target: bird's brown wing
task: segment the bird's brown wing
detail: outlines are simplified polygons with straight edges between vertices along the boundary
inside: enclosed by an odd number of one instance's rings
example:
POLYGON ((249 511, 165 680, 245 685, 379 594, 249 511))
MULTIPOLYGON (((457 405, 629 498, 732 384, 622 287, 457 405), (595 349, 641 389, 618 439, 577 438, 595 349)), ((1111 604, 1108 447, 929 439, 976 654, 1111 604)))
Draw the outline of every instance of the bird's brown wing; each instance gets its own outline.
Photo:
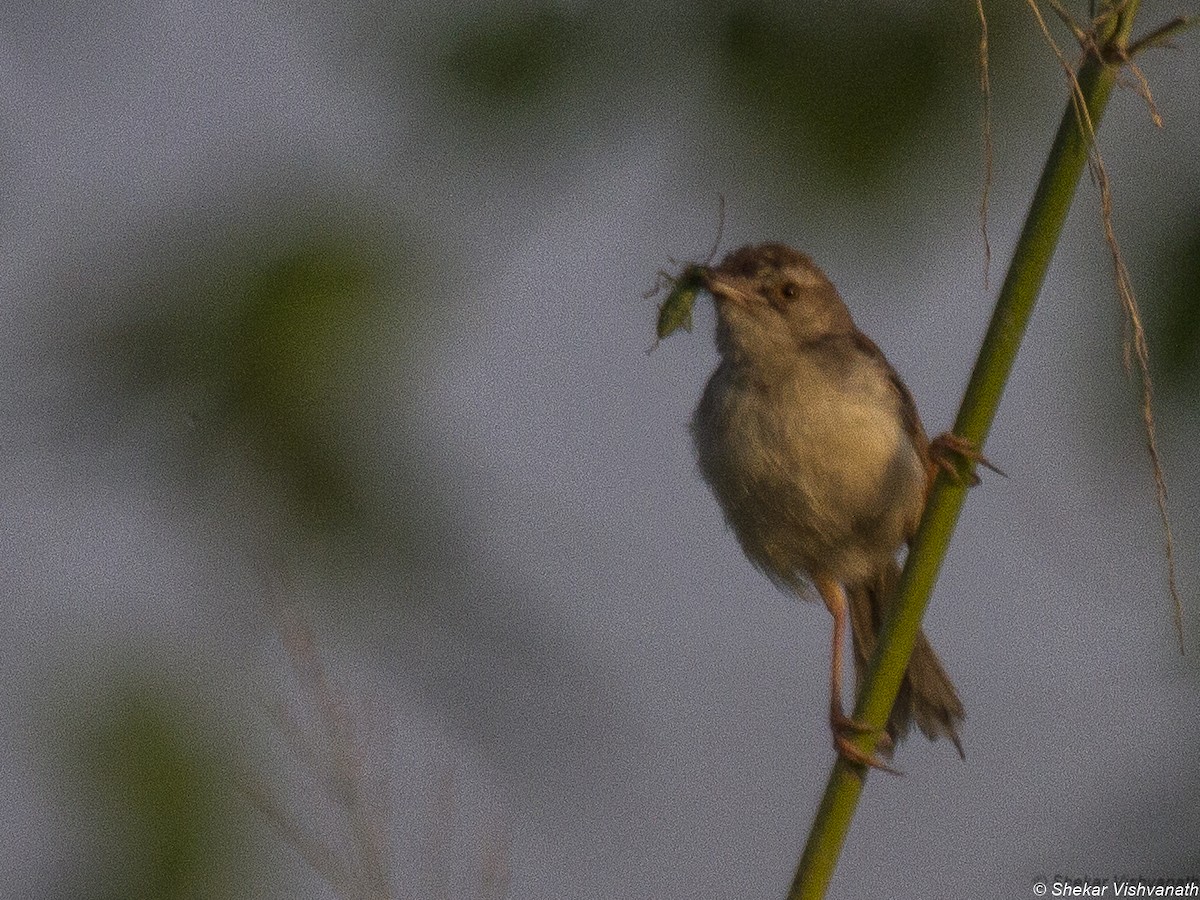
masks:
POLYGON ((927 485, 931 485, 936 471, 936 466, 933 462, 929 450, 929 441, 919 416, 915 402, 908 388, 881 350, 868 336, 857 329, 849 336, 855 348, 860 352, 877 361, 885 370, 898 396, 901 416, 905 430, 913 444, 927 472, 927 485))

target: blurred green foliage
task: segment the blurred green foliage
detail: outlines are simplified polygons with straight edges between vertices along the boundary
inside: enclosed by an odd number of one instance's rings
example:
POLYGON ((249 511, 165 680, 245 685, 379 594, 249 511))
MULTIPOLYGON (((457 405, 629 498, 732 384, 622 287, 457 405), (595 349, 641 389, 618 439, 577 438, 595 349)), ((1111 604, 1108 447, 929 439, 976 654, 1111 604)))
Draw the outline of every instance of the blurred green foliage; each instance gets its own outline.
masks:
MULTIPOLYGON (((325 530, 351 527, 361 514, 349 460, 354 430, 366 428, 355 405, 376 375, 377 333, 392 313, 384 304, 399 269, 397 249, 382 246, 377 236, 346 227, 309 230, 291 238, 251 232, 232 245, 195 246, 176 259, 159 259, 158 249, 150 254, 159 270, 126 290, 149 295, 116 324, 102 329, 92 342, 100 371, 117 380, 112 393, 124 403, 149 395, 167 394, 169 405, 186 408, 194 423, 190 459, 224 466, 231 448, 240 448, 263 474, 265 489, 279 493, 301 521, 325 530)), ((403 348, 405 334, 395 334, 392 351, 403 348)))
POLYGON ((239 287, 239 302, 228 308, 207 336, 210 372, 224 384, 223 414, 230 424, 252 440, 275 469, 284 473, 303 517, 319 523, 343 521, 354 512, 354 488, 335 441, 339 379, 358 361, 356 335, 367 326, 372 304, 379 301, 379 272, 352 242, 333 239, 306 242, 259 260, 239 287))
POLYGON ((1145 280, 1150 288, 1146 295, 1153 310, 1152 332, 1148 338, 1155 372, 1173 400, 1191 402, 1200 386, 1200 209, 1185 217, 1183 227, 1164 236, 1145 280))
MULTIPOLYGON (((450 7, 435 31, 421 37, 433 46, 432 75, 444 91, 435 111, 479 129, 487 140, 463 158, 459 133, 439 136, 431 115, 404 124, 429 131, 432 165, 415 152, 404 157, 397 173, 437 184, 476 179, 471 190, 504 200, 490 231, 463 232, 463 241, 513 241, 513 217, 546 205, 545 174, 522 168, 513 180, 495 179, 497 125, 510 124, 566 168, 579 147, 625 131, 646 97, 710 99, 682 78, 702 82, 716 71, 722 103, 716 108, 682 107, 688 124, 664 146, 698 148, 671 165, 703 168, 726 132, 744 142, 732 164, 713 178, 732 196, 760 177, 762 149, 783 153, 791 185, 827 181, 881 209, 890 202, 889 189, 920 160, 956 158, 969 178, 980 178, 976 18, 971 5, 877 3, 817 5, 741 2, 668 10, 669 44, 654 29, 627 25, 636 16, 620 5, 580 11, 548 4, 468 13, 450 7), (573 144, 547 122, 581 129, 573 144), (630 36, 621 58, 607 52, 630 36)), ((242 451, 251 468, 300 520, 328 531, 360 523, 363 492, 382 490, 359 476, 349 455, 365 435, 353 405, 375 374, 373 352, 383 343, 398 357, 417 353, 410 334, 399 329, 376 341, 395 301, 423 316, 421 275, 402 242, 367 223, 338 221, 325 209, 294 209, 285 202, 256 226, 197 220, 150 238, 148 250, 129 239, 108 256, 131 271, 117 322, 103 322, 83 337, 121 412, 185 409, 195 424, 177 443, 191 479, 226 464, 230 448, 242 451)), ((69 716, 89 725, 74 744, 77 766, 103 799, 103 823, 119 824, 123 855, 104 872, 105 897, 217 897, 216 872, 231 861, 236 839, 227 801, 229 759, 187 698, 145 683, 129 683, 100 708, 83 704, 69 716)), ((1190 398, 1200 378, 1200 225, 1168 234, 1157 267, 1162 282, 1145 290, 1153 358, 1168 398, 1190 398)), ((1012 92, 1018 129, 1032 118, 1027 100, 1031 71, 1014 61, 1017 52, 1049 58, 1021 4, 988 4, 996 82, 1012 92)), ((379 15, 407 32, 409 7, 382 3, 365 17, 364 40, 377 40, 379 15)), ((427 474, 394 513, 397 519, 433 505, 438 488, 427 474)), ((397 64, 387 88, 399 96, 420 76, 397 64)), ((427 526, 424 539, 441 553, 466 552, 427 526)), ((429 220, 452 230, 443 211, 430 207, 429 220)), ((94 273, 81 266, 71 283, 90 284, 94 273)), ((701 175, 671 170, 684 183, 697 184, 701 175)), ((62 363, 77 367, 79 347, 71 347, 62 363)), ((662 11, 651 6, 639 14, 648 23, 662 11)), ((246 200, 225 188, 231 206, 246 200)), ((356 15, 338 6, 335 20, 356 15)))
POLYGON ((938 131, 935 113, 943 109, 943 98, 975 83, 969 70, 971 39, 961 23, 931 8, 915 14, 908 7, 877 4, 850 17, 846 10, 807 6, 801 14, 787 14, 759 4, 744 4, 725 11, 721 23, 721 58, 735 105, 742 108, 744 123, 760 138, 793 155, 811 155, 838 183, 862 192, 876 190, 885 177, 904 167, 919 142, 938 131))
POLYGON ((74 730, 68 737, 65 763, 96 803, 80 807, 96 813, 84 822, 85 830, 104 835, 108 856, 74 888, 110 900, 171 900, 234 897, 231 887, 235 869, 245 864, 242 848, 246 839, 231 799, 231 755, 197 709, 194 699, 164 686, 164 682, 125 674, 104 688, 108 696, 76 701, 86 708, 64 711, 74 730))
POLYGON ((451 30, 440 56, 440 64, 443 74, 459 95, 492 115, 499 113, 506 115, 527 111, 531 103, 551 98, 563 85, 572 63, 578 58, 587 38, 583 19, 559 8, 546 6, 534 9, 506 10, 451 30))

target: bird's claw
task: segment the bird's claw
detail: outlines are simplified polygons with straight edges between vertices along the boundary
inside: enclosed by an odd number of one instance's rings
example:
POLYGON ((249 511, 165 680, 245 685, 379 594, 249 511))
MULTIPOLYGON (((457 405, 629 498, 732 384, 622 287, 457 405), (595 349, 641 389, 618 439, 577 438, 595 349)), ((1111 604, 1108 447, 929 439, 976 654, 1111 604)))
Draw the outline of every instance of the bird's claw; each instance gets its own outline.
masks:
MULTIPOLYGON (((861 749, 851 741, 851 737, 880 730, 848 717, 836 707, 831 707, 830 722, 834 746, 840 756, 853 765, 881 770, 894 775, 902 775, 900 771, 890 766, 876 753, 869 753, 861 749)), ((892 742, 890 735, 882 730, 877 744, 884 753, 890 753, 892 742)))
MULTIPOLYGON (((940 469, 956 482, 962 484, 964 479, 957 465, 958 459, 964 459, 983 466, 1003 477, 1007 477, 1006 473, 993 464, 969 441, 951 432, 946 432, 932 439, 929 445, 930 457, 935 467, 940 469)), ((980 478, 972 471, 966 480, 967 487, 972 487, 980 483, 980 478)))

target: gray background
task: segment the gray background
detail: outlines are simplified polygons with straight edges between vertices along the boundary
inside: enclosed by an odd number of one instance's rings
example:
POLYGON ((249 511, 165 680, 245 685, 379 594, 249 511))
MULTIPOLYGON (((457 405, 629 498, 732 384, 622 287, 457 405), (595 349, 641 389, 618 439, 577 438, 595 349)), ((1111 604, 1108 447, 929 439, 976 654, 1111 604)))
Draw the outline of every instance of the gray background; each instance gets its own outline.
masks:
MULTIPOLYGON (((817 16, 779 7, 434 5, 25 4, 0 13, 4 138, 0 142, 0 416, 0 623, 7 646, 0 663, 0 897, 183 896, 142 877, 157 864, 149 835, 188 833, 188 895, 340 897, 246 801, 247 784, 269 785, 323 843, 353 852, 343 801, 325 788, 331 756, 300 754, 270 711, 282 705, 313 744, 324 740, 309 681, 289 663, 280 638, 285 607, 310 624, 355 733, 353 741, 395 896, 783 897, 833 758, 825 718, 828 615, 782 596, 742 558, 693 464, 685 423, 714 362, 711 304, 697 306, 696 327, 648 354, 655 303, 642 297, 657 269, 707 253, 725 196, 724 249, 772 238, 811 252, 910 385, 931 433, 950 423, 1065 97, 1063 79, 1026 10, 993 15, 995 147, 991 288, 985 290, 977 211, 982 173, 971 9, 834 6, 817 16), (237 311, 257 271, 305 257, 365 260, 385 274, 324 292, 311 344, 240 343, 247 327, 220 331, 211 311, 237 311), (904 88, 903 69, 875 79, 877 50, 904 50, 881 21, 935 34, 948 63, 917 105, 923 115, 890 138, 812 125, 827 87, 835 105, 904 88), (777 121, 771 82, 728 39, 749 9, 790 41, 782 57, 813 105, 777 121), (257 359, 287 394, 277 420, 267 394, 229 374, 257 359), (165 760, 187 761, 170 801, 144 798, 165 760), (840 81, 789 47, 838 47, 840 81)), ((1179 50, 1143 60, 1167 128, 1156 132, 1132 91, 1116 93, 1101 138, 1115 190, 1117 225, 1162 363, 1158 429, 1171 495, 1189 655, 1178 654, 1135 386, 1121 374, 1121 323, 1092 185, 1084 181, 986 449, 1010 478, 989 476, 972 492, 925 623, 967 706, 966 759, 916 737, 896 755, 905 778, 870 777, 829 896, 1026 897, 1037 878, 1197 877, 1197 551, 1195 301, 1200 72, 1193 36, 1179 50)), ((1144 3, 1146 27, 1179 11, 1144 3)))

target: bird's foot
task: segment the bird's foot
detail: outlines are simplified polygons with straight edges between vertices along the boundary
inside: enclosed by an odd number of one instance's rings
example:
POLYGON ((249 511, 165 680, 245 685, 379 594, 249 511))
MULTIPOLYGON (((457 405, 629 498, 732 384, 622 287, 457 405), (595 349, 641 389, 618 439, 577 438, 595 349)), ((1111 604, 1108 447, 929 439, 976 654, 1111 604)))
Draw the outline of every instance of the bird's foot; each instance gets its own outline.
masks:
MULTIPOLYGON (((881 770, 894 775, 903 774, 889 765, 877 754, 864 751, 851 742, 851 737, 877 731, 872 727, 846 716, 842 710, 836 706, 831 706, 830 723, 834 746, 840 756, 853 765, 881 770)), ((879 730, 878 747, 886 754, 890 754, 892 747, 891 737, 885 731, 879 730)))
MULTIPOLYGON (((961 484, 964 480, 957 463, 962 459, 981 465, 1002 476, 1007 477, 1005 473, 993 464, 969 441, 951 432, 946 432, 936 437, 930 442, 929 449, 930 456, 935 467, 942 470, 955 481, 961 484)), ((971 487, 980 483, 980 478, 972 471, 966 480, 967 486, 971 487)))

